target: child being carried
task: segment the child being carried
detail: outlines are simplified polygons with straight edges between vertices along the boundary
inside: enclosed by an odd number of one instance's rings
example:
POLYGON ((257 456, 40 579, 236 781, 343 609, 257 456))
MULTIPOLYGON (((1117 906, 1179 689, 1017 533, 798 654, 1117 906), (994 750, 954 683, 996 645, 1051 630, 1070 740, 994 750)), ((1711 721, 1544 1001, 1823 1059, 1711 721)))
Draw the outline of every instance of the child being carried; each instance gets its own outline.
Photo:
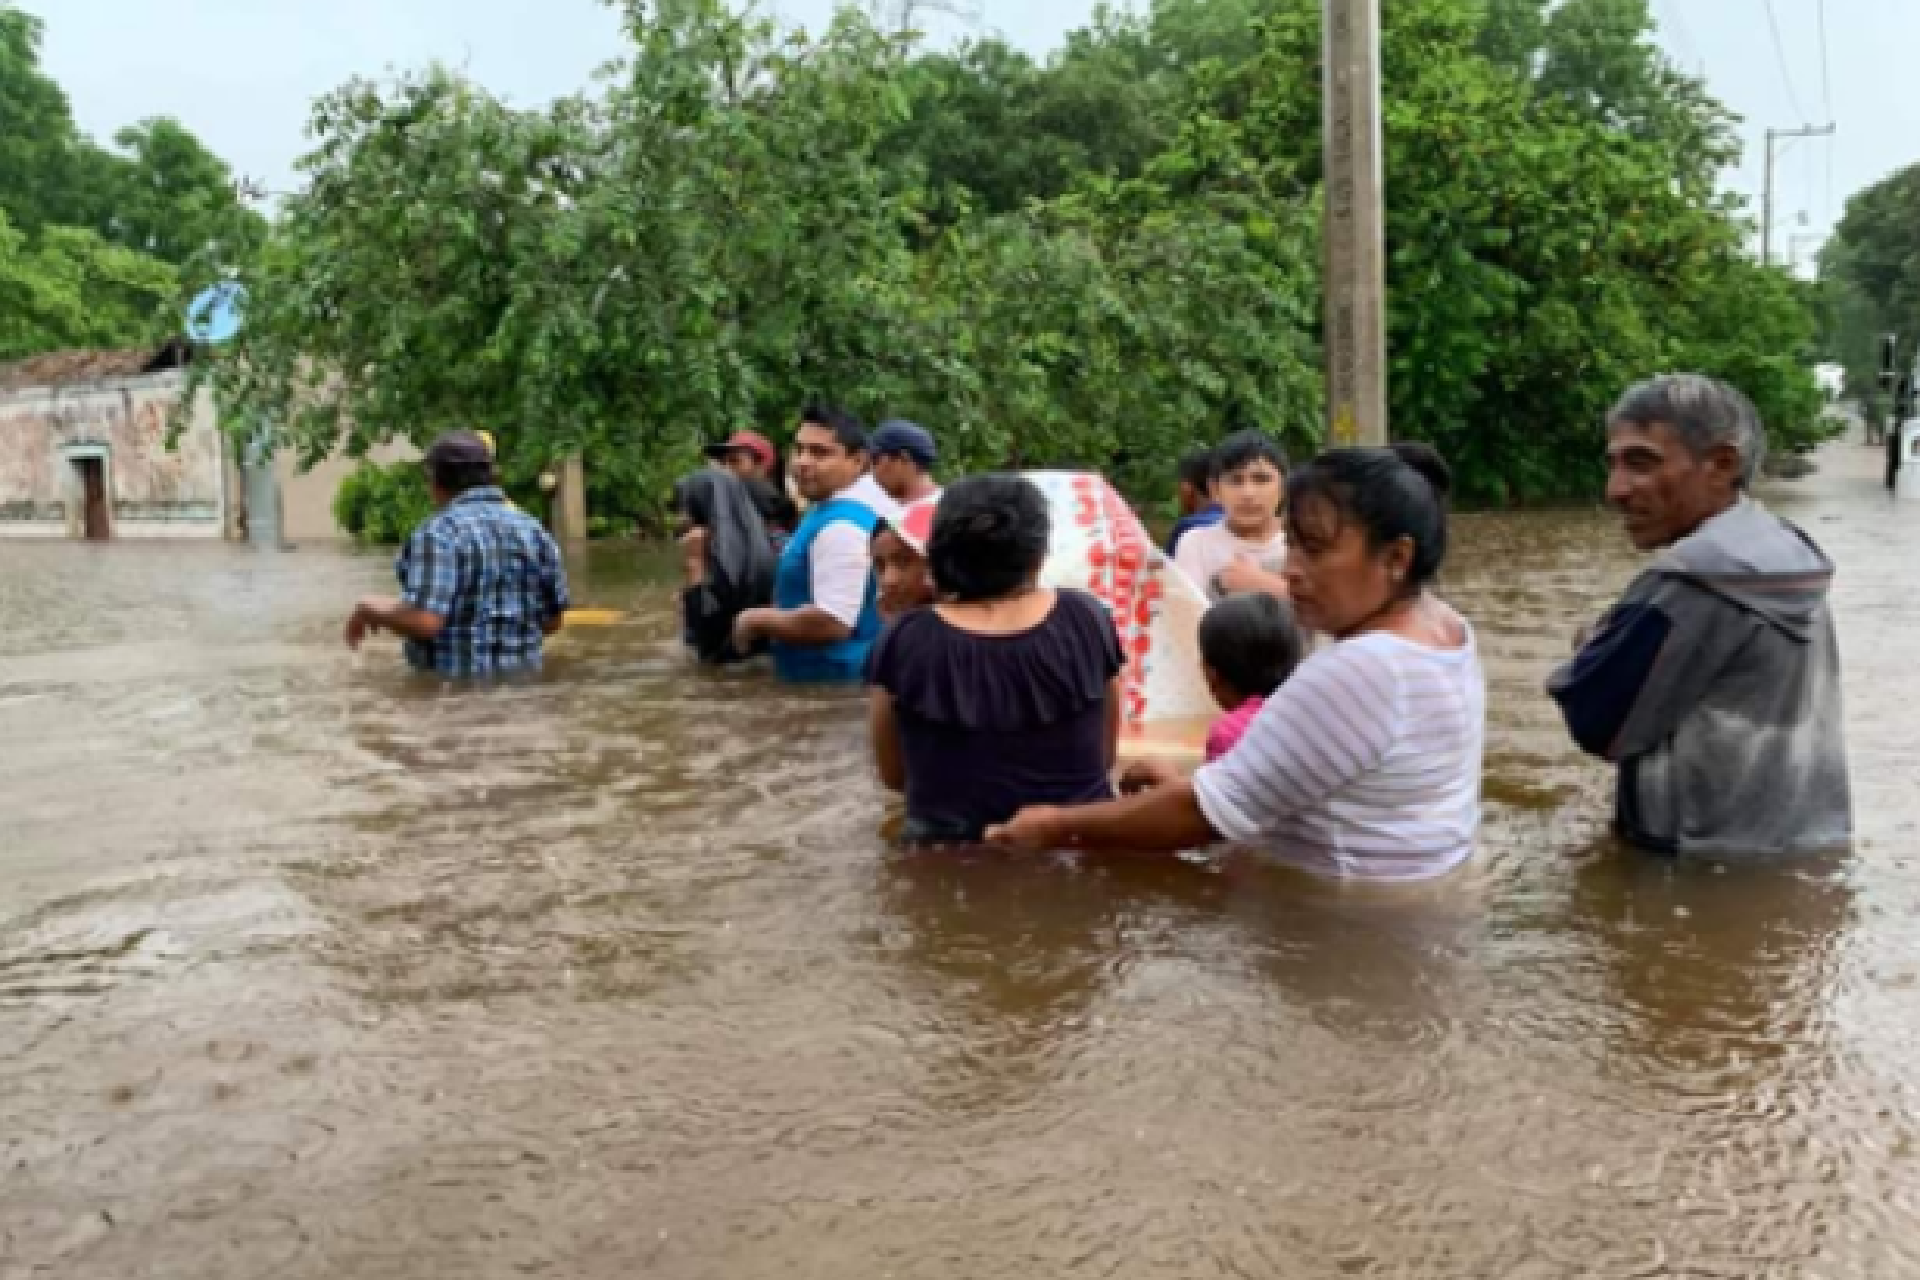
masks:
POLYGON ((1228 596, 1208 610, 1199 625, 1199 649, 1209 690, 1224 713, 1213 725, 1207 737, 1206 758, 1210 764, 1231 752, 1266 702, 1285 682, 1301 662, 1306 642, 1289 603, 1263 591, 1228 596))

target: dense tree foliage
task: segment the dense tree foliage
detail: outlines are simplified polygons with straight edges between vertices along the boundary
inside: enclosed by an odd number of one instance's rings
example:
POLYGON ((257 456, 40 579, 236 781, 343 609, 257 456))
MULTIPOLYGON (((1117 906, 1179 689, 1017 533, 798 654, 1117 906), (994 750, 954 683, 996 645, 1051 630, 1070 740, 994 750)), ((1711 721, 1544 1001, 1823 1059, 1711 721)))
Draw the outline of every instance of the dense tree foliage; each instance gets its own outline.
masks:
POLYGON ((1920 164, 1900 171, 1854 197, 1822 256, 1823 299, 1828 309, 1829 344, 1833 357, 1845 367, 1849 394, 1861 399, 1873 413, 1886 411, 1879 382, 1882 337, 1890 333, 1899 336, 1901 362, 1907 369, 1920 362, 1915 346, 1920 345, 1920 164))
POLYGON ((78 130, 65 94, 39 67, 40 21, 0 0, 0 360, 63 347, 131 345, 176 333, 182 297, 248 259, 267 233, 264 220, 241 205, 228 168, 178 123, 159 118, 120 130, 113 150, 98 147, 78 130))
MULTIPOLYGON (((1304 450, 1318 438, 1319 0, 1160 0, 1142 16, 1105 11, 1045 61, 989 40, 930 54, 850 10, 810 37, 707 0, 627 0, 631 58, 593 93, 536 111, 514 109, 446 70, 345 87, 315 106, 309 192, 289 202, 254 275, 248 333, 215 373, 242 421, 274 423, 308 455, 464 425, 495 431, 510 480, 526 480, 561 452, 586 451, 596 511, 647 515, 702 442, 748 424, 779 435, 811 398, 919 418, 940 435, 956 468, 1063 463, 1104 467, 1132 488, 1163 490, 1179 450, 1242 425, 1264 427, 1304 450)), ((1685 367, 1731 377, 1754 393, 1780 446, 1813 441, 1819 399, 1806 365, 1814 322, 1793 282, 1743 253, 1745 222, 1716 186, 1735 150, 1725 111, 1655 49, 1645 0, 1398 0, 1387 7, 1386 67, 1393 431, 1434 441, 1453 457, 1475 501, 1539 501, 1593 494, 1603 411, 1630 380, 1685 367)))

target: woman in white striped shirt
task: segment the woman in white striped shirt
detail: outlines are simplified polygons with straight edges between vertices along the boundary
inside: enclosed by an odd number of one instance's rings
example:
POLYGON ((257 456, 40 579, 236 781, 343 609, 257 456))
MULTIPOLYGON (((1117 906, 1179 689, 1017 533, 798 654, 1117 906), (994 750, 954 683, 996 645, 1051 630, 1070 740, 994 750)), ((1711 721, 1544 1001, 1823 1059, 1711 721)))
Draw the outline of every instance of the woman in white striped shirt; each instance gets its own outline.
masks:
POLYGON ((1424 445, 1401 444, 1386 448, 1347 448, 1323 454, 1289 481, 1286 578, 1300 623, 1338 641, 1309 658, 1269 701, 1233 752, 1187 779, 1170 767, 1150 765, 1129 772, 1122 799, 1077 808, 1027 808, 988 839, 1008 846, 1170 852, 1224 841, 1259 847, 1280 861, 1329 877, 1416 881, 1446 874, 1471 857, 1478 833, 1485 713, 1484 680, 1470 624, 1428 590, 1446 557, 1449 470, 1436 453, 1424 445))

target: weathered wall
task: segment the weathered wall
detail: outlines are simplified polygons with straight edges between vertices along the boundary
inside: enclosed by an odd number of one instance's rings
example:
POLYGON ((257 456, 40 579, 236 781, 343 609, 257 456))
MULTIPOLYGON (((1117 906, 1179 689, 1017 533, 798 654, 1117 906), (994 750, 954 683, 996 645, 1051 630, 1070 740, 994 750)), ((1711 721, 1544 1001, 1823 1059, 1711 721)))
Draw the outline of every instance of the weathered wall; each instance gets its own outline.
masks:
MULTIPOLYGON (((332 505, 340 484, 360 463, 337 452, 306 473, 299 472, 294 454, 287 450, 276 457, 275 470, 279 485, 283 539, 292 543, 343 540, 350 536, 333 520, 332 505)), ((419 457, 419 451, 408 442, 379 445, 368 452, 370 460, 382 466, 419 457)))
POLYGON ((167 373, 55 388, 34 388, 0 395, 0 537, 79 537, 83 504, 82 480, 73 458, 87 453, 103 456, 113 538, 219 538, 225 534, 227 495, 223 447, 210 395, 202 395, 174 451, 165 446, 170 414, 185 389, 185 373, 167 373))

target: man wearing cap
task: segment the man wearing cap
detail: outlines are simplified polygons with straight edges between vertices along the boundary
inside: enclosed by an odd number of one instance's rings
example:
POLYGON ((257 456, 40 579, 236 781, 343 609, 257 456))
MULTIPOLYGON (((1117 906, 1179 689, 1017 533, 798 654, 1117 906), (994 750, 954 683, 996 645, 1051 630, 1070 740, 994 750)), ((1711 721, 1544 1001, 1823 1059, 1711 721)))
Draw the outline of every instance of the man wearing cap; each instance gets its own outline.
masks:
POLYGON ((917 424, 903 420, 891 420, 882 424, 872 437, 872 479, 900 509, 939 495, 940 490, 931 473, 938 462, 937 447, 931 434, 917 424))
POLYGON ((778 457, 777 450, 766 437, 751 431, 736 431, 724 442, 708 446, 705 450, 705 456, 743 480, 754 479, 772 482, 777 469, 778 457))
POLYGON ((559 549, 538 521, 509 507, 496 481, 492 453, 477 435, 459 431, 440 437, 423 458, 436 513, 412 532, 396 563, 401 598, 371 597, 359 601, 345 627, 346 644, 356 651, 370 632, 389 631, 403 638, 408 662, 417 669, 450 678, 499 675, 540 668, 545 637, 559 631, 570 600, 559 549))
POLYGON ((746 610, 736 622, 734 647, 740 653, 752 653, 761 641, 768 641, 779 677, 794 683, 856 682, 862 678, 867 655, 881 628, 871 557, 871 542, 878 515, 852 492, 867 470, 870 443, 859 421, 838 408, 810 408, 803 414, 794 452, 794 475, 803 497, 813 504, 780 557, 772 607, 746 610))

